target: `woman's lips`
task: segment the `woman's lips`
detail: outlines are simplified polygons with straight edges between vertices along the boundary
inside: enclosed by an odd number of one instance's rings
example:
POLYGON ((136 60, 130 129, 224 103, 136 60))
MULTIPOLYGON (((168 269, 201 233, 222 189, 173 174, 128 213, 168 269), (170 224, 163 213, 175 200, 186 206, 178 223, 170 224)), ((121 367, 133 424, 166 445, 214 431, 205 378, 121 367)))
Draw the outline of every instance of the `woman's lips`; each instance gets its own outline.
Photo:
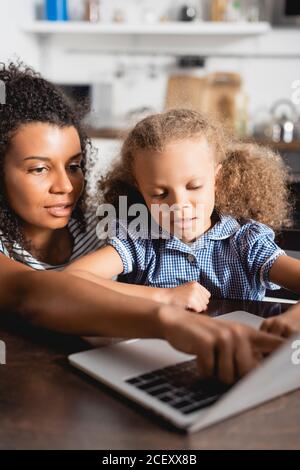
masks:
POLYGON ((54 216, 55 217, 67 217, 71 215, 73 208, 73 204, 62 205, 60 204, 56 206, 54 206, 46 207, 46 209, 50 215, 54 216))

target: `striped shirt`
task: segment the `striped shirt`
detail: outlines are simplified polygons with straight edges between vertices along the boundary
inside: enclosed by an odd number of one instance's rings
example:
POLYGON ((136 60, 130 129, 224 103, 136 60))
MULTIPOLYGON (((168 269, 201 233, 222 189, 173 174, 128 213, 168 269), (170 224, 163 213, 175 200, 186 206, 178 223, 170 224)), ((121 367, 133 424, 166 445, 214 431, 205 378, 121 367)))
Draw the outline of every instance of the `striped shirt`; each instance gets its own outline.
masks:
POLYGON ((86 231, 83 232, 78 221, 74 219, 70 219, 68 226, 70 233, 73 238, 73 249, 72 254, 68 262, 60 265, 51 265, 35 259, 29 252, 25 250, 19 245, 16 242, 13 247, 13 253, 10 257, 3 234, 0 230, 0 252, 6 256, 12 258, 13 260, 21 262, 36 270, 62 270, 67 265, 76 259, 84 255, 94 251, 101 247, 103 245, 103 241, 98 239, 96 232, 97 219, 94 217, 90 217, 87 221, 87 226, 86 231))
POLYGON ((139 236, 135 233, 131 233, 122 220, 117 221, 117 234, 106 241, 107 244, 113 246, 118 253, 123 263, 123 273, 118 279, 123 282, 145 285, 153 287, 170 288, 192 281, 197 281, 211 292, 213 297, 220 298, 261 300, 265 294, 266 288, 274 290, 281 288, 270 281, 269 274, 271 267, 278 257, 286 253, 274 243, 274 232, 267 226, 250 219, 242 225, 235 219, 229 216, 220 215, 219 220, 215 225, 192 244, 186 244, 174 236, 168 239, 153 239, 139 236))

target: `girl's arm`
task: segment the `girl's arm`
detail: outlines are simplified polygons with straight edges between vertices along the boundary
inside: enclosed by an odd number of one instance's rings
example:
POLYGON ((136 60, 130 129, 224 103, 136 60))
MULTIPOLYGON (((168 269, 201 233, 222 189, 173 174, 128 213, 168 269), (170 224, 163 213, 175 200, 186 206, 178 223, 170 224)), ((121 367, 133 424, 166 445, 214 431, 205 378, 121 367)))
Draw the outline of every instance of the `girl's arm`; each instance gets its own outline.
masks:
MULTIPOLYGON (((270 280, 275 283, 287 289, 300 293, 300 260, 298 260, 288 256, 280 256, 274 263, 270 271, 270 280)), ((269 332, 283 337, 287 337, 296 333, 296 332, 300 332, 300 303, 291 308, 283 314, 278 316, 272 317, 264 321, 261 327, 262 331, 269 332)))
POLYGON ((267 332, 286 338, 300 332, 300 302, 292 307, 283 314, 266 319, 261 326, 261 330, 267 332))
POLYGON ((300 260, 287 256, 279 256, 273 264, 270 270, 269 276, 271 281, 272 282, 281 286, 296 293, 300 293, 300 260))
POLYGON ((73 275, 93 282, 97 284, 111 289, 117 292, 132 296, 145 298, 159 302, 176 305, 198 312, 206 310, 210 297, 210 293, 202 286, 197 282, 192 282, 173 288, 155 288, 112 281, 111 278, 117 276, 123 272, 123 263, 117 251, 111 246, 107 246, 77 260, 66 267, 64 271, 73 275))
POLYGON ((167 340, 175 348, 198 357, 200 376, 212 376, 217 369, 220 379, 226 382, 233 382, 236 371, 241 377, 256 366, 263 354, 271 352, 283 343, 281 339, 267 333, 257 331, 247 326, 219 320, 215 320, 205 316, 187 312, 180 308, 163 305, 147 300, 139 301, 135 298, 123 295, 63 272, 35 271, 0 254, 0 310, 4 312, 13 311, 23 316, 33 324, 68 334, 87 335, 97 335, 128 338, 159 338, 167 340))

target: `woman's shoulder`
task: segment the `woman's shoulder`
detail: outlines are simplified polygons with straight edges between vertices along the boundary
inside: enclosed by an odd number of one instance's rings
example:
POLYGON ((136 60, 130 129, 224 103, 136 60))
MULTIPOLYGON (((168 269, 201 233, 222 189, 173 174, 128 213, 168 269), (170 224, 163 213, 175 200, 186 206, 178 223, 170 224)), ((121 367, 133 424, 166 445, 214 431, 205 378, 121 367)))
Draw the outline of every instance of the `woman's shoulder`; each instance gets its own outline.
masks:
POLYGON ((7 247, 7 240, 0 228, 0 253, 4 254, 5 256, 10 257, 9 251, 7 247))
POLYGON ((72 261, 77 258, 84 255, 96 250, 103 246, 103 240, 99 236, 97 229, 98 219, 96 214, 90 214, 85 218, 85 222, 84 224, 76 219, 72 218, 68 224, 69 230, 73 238, 74 243, 72 256, 71 259, 72 261))

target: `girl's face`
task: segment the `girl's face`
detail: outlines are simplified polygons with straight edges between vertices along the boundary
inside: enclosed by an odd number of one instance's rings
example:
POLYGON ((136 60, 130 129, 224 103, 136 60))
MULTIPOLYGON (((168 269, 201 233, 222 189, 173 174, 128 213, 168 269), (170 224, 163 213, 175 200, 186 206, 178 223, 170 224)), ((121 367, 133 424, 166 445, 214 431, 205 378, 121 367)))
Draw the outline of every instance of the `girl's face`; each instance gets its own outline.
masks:
POLYGON ((215 180, 220 167, 215 165, 213 150, 205 138, 196 138, 170 142, 162 153, 149 151, 139 151, 135 156, 134 171, 139 190, 144 198, 148 208, 156 221, 165 229, 187 243, 192 242, 211 227, 211 217, 215 203, 215 180), (168 210, 163 209, 171 209, 167 217, 168 210))
POLYGON ((9 150, 5 157, 4 168, 4 181, 6 197, 10 207, 22 220, 25 228, 59 229, 67 225, 73 210, 84 188, 84 176, 81 169, 82 150, 78 133, 73 126, 61 128, 47 123, 30 123, 21 127, 12 138, 9 150))

